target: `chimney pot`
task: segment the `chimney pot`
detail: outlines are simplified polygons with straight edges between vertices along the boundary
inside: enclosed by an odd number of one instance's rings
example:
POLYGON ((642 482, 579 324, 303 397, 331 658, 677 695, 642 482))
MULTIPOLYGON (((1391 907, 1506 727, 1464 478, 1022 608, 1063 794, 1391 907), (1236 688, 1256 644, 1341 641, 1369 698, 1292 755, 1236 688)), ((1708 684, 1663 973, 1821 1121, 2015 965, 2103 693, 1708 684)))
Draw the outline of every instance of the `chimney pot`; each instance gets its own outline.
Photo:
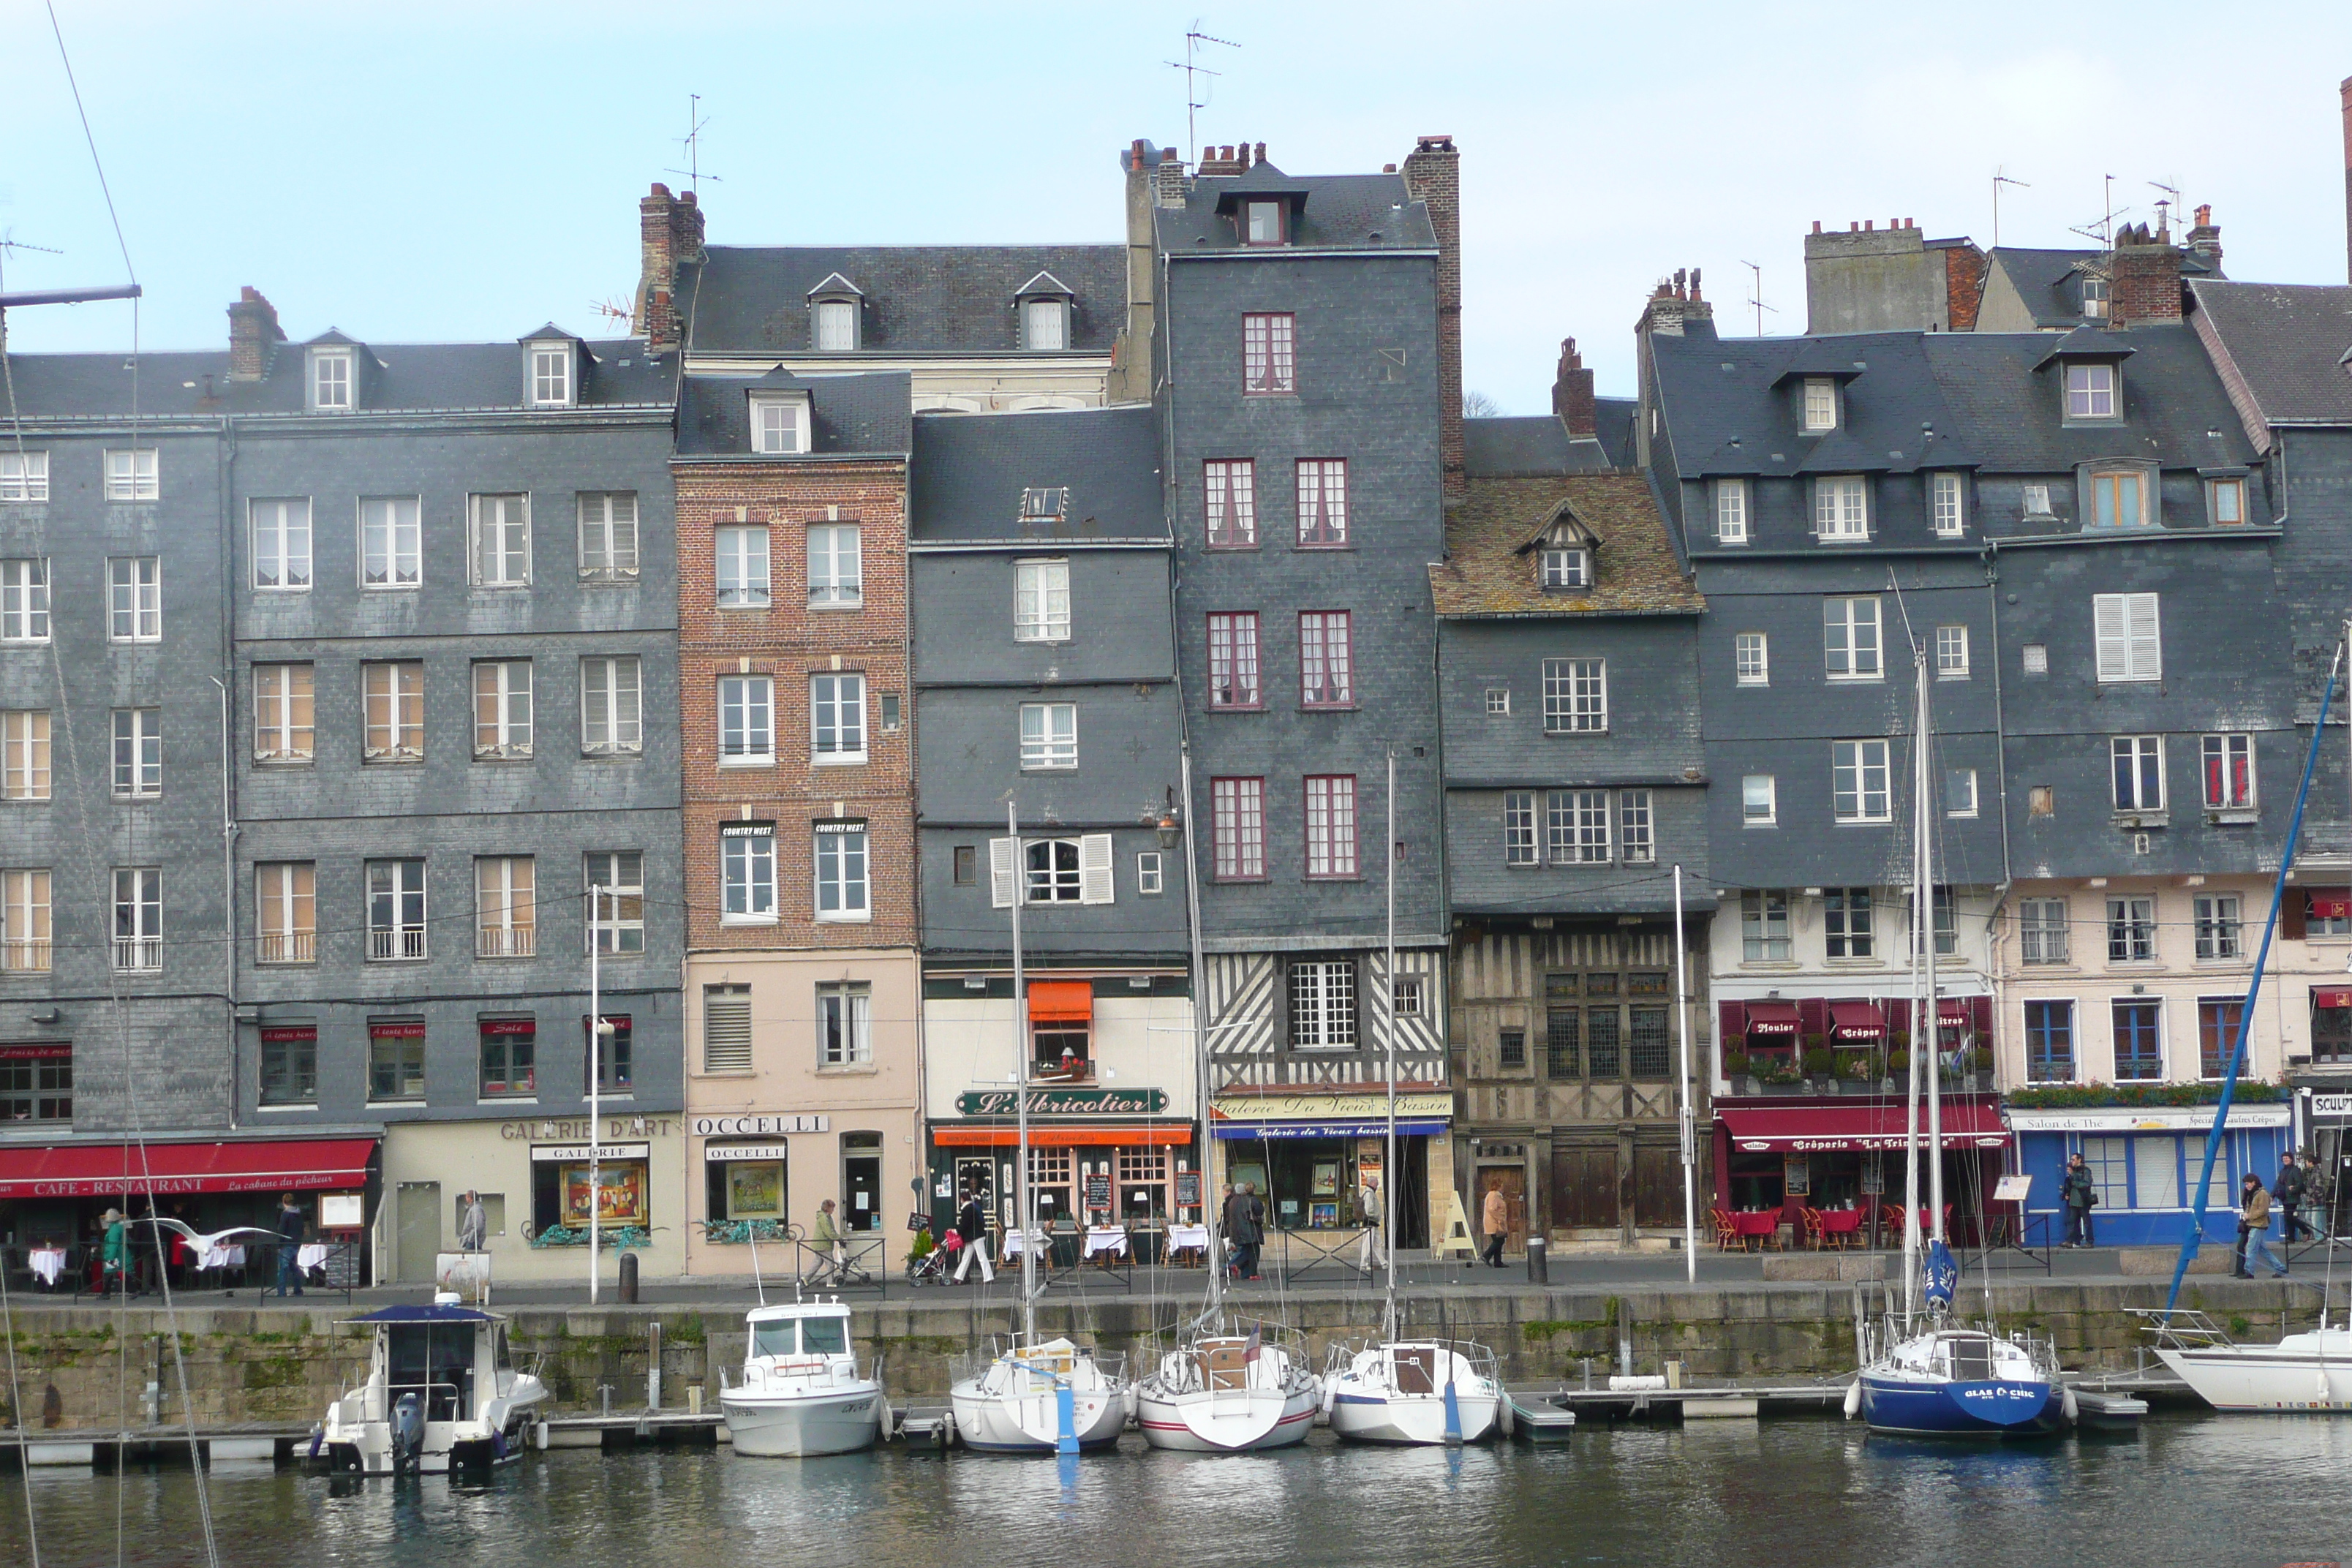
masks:
POLYGON ((1382 174, 1396 174, 1398 166, 1393 162, 1383 165, 1382 174))
POLYGON ((1865 232, 1874 232, 1874 220, 1864 220, 1863 227, 1865 232))
POLYGON ((1822 230, 1822 225, 1821 220, 1813 220, 1812 226, 1812 232, 1819 235, 1822 230))
POLYGON ((1860 232, 1860 225, 1853 221, 1850 220, 1849 226, 1849 232, 1860 232))
POLYGON ((227 308, 230 323, 229 379, 233 382, 257 382, 265 377, 275 343, 284 340, 274 308, 261 293, 250 286, 243 286, 237 301, 227 308))
POLYGON ((1265 161, 1265 144, 1263 141, 1255 144, 1255 162, 1262 163, 1265 161))

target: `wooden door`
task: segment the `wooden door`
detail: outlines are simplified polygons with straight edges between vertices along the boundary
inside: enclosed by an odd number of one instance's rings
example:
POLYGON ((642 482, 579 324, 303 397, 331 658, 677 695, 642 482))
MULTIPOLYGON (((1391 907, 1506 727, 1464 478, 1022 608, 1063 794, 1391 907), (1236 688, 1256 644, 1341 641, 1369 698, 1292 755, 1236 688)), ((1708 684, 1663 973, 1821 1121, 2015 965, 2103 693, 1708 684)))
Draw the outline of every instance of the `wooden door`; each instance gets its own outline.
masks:
POLYGON ((1621 1223, 1617 1189, 1617 1150, 1613 1144, 1597 1147, 1560 1146, 1552 1152, 1552 1224, 1559 1228, 1618 1228, 1621 1223))
POLYGON ((1634 1151, 1633 1194, 1635 1225, 1643 1226, 1679 1227, 1685 1219, 1682 1173, 1678 1147, 1637 1146, 1634 1151))
POLYGON ((407 1284, 429 1283, 435 1280, 436 1259, 441 1246, 439 1183, 400 1183, 396 1190, 395 1238, 395 1271, 398 1281, 407 1284))
POLYGON ((1527 1232, 1527 1205, 1524 1171, 1518 1167, 1488 1167, 1479 1172, 1479 1205, 1477 1212, 1471 1216, 1474 1226, 1484 1237, 1484 1212, 1486 1194, 1499 1190, 1505 1198, 1508 1216, 1507 1248, 1523 1251, 1527 1232))

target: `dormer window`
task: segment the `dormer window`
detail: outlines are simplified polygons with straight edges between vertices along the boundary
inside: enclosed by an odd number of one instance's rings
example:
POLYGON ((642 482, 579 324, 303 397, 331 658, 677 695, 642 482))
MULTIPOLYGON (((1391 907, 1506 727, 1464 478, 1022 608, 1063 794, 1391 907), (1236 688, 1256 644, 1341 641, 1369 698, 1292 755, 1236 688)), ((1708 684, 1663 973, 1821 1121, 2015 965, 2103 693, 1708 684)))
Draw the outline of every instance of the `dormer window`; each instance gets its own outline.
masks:
POLYGON ((354 356, 349 349, 316 350, 310 357, 310 406, 314 412, 346 412, 353 406, 354 356))
POLYGON ((2085 320, 2104 320, 2109 316, 2109 282, 2105 279, 2085 274, 2082 279, 2082 314, 2085 320))
POLYGON ((815 306, 815 347, 820 352, 852 352, 857 347, 856 309, 854 303, 842 300, 824 300, 815 306))
POLYGON ((1025 524, 1059 521, 1067 514, 1067 487, 1025 488, 1022 493, 1020 521, 1025 524))
POLYGON ((1244 237, 1246 244, 1273 246, 1284 243, 1286 203, 1276 200, 1251 200, 1244 203, 1244 237))
POLYGON ((1836 429, 1838 423, 1838 389, 1834 380, 1827 377, 1809 377, 1803 383, 1803 428, 1808 432, 1823 432, 1836 429))
POLYGON ((1540 586, 1546 590, 1582 589, 1592 584, 1591 557, 1589 550, 1580 547, 1547 545, 1540 552, 1540 586))
POLYGON ((2106 363, 2068 363, 2064 368, 2065 410, 2067 419, 2114 419, 2119 416, 2116 391, 2116 366, 2106 363))
POLYGON ((570 343, 536 343, 530 347, 530 401, 532 405, 545 407, 566 407, 573 403, 573 352, 570 343))
POLYGON ((1030 352, 1060 352, 1068 348, 1068 325, 1069 307, 1066 301, 1059 299, 1032 299, 1022 301, 1021 315, 1024 349, 1030 352))
POLYGON ((798 455, 809 451, 808 405, 804 397, 753 395, 750 402, 751 447, 755 453, 763 455, 798 455))

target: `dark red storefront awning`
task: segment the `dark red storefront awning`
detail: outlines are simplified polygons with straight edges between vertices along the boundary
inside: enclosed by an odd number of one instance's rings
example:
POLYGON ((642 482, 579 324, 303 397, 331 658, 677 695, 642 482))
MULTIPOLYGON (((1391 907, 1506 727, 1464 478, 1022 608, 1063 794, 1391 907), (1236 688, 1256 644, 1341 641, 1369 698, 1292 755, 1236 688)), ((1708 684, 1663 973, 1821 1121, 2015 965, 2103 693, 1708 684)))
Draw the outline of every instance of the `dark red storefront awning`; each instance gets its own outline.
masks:
MULTIPOLYGON (((1733 1150, 1739 1152, 1898 1151, 1904 1147, 1906 1112, 1901 1103, 1845 1105, 1738 1106, 1717 1104, 1717 1114, 1728 1131, 1733 1150)), ((1995 1102, 1970 1099, 1946 1103, 1941 1111, 1942 1144, 1946 1150, 2003 1147, 2009 1140, 1995 1102)), ((1927 1136, 1925 1107, 1919 1112, 1919 1136, 1924 1145, 1927 1136)))
POLYGON ((1796 1004, 1785 1001, 1752 1001, 1745 1004, 1745 1032, 1752 1046, 1759 1040, 1766 1044, 1794 1043, 1801 1033, 1801 1019, 1796 1004))
POLYGON ((88 1144, 0 1149, 0 1198, 108 1196, 129 1193, 270 1192, 363 1187, 376 1143, 375 1139, 310 1139, 197 1142, 156 1142, 144 1145, 88 1144))
POLYGON ((1876 1005, 1867 1002, 1831 1002, 1828 1008, 1832 1038, 1842 1043, 1864 1043, 1884 1040, 1886 1031, 1884 1015, 1876 1005))

